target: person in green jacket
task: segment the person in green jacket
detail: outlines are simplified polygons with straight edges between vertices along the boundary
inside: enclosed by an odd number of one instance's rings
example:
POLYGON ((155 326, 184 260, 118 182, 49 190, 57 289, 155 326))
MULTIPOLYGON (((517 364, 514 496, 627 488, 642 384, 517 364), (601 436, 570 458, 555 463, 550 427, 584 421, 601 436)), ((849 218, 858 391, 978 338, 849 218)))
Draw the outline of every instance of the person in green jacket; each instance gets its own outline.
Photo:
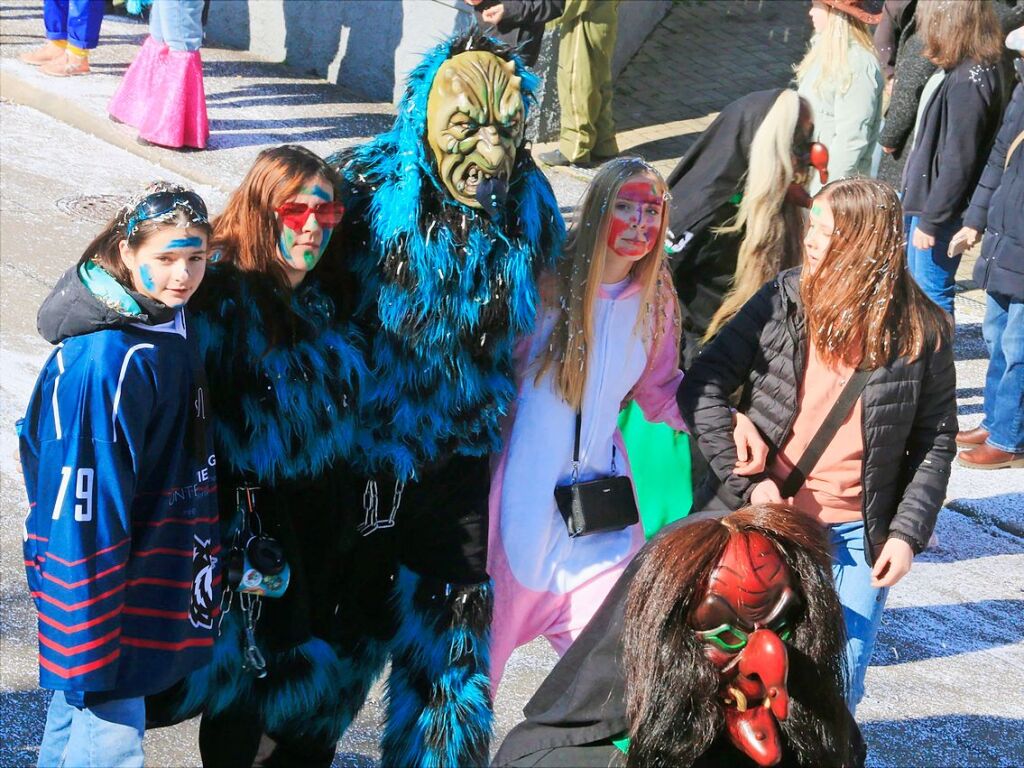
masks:
POLYGON ((599 164, 618 154, 612 110, 612 75, 611 66, 617 32, 618 0, 567 0, 560 21, 561 35, 557 76, 561 123, 559 147, 539 155, 542 162, 551 166, 577 165, 588 166, 599 164))

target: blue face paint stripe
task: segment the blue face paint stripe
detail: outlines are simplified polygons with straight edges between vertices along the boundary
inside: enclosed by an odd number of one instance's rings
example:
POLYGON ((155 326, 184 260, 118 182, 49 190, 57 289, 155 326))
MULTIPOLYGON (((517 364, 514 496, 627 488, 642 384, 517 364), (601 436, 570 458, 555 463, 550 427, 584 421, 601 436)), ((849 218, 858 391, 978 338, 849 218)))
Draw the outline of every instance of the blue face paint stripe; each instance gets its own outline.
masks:
POLYGON ((155 289, 155 283, 153 280, 149 265, 145 264, 140 266, 139 271, 140 277, 143 285, 147 290, 151 291, 155 289))
POLYGON ((186 238, 181 238, 170 241, 166 247, 167 249, 178 248, 201 248, 203 243, 202 238, 198 237, 190 237, 186 238))
POLYGON ((310 189, 304 189, 302 193, 309 194, 328 202, 333 200, 333 195, 329 193, 318 185, 317 185, 310 189))

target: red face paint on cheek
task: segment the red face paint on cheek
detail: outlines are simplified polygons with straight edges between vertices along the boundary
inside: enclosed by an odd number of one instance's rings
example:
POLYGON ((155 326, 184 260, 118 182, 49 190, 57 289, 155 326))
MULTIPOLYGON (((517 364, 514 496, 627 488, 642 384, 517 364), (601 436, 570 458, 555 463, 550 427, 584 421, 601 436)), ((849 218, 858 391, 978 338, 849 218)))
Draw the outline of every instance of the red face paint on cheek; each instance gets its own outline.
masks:
POLYGON ((616 214, 609 223, 607 243, 609 249, 621 255, 627 250, 624 246, 630 244, 619 243, 620 238, 632 226, 630 221, 616 214))
POLYGON ((613 207, 612 217, 609 223, 607 245, 612 252, 624 258, 634 258, 645 255, 651 251, 658 236, 661 224, 663 201, 654 184, 647 180, 629 181, 620 188, 613 207))

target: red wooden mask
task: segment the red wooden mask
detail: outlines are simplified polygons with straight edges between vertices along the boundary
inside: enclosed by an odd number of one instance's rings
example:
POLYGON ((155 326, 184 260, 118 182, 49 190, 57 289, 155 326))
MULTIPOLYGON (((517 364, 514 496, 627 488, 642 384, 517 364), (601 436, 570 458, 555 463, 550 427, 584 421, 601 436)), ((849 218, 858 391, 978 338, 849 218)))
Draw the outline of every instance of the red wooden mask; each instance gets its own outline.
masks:
POLYGON ((706 593, 691 615, 691 624, 705 645, 705 654, 721 673, 720 696, 724 704, 728 735, 734 746, 762 766, 776 765, 782 758, 782 750, 778 722, 788 718, 789 700, 787 689, 788 659, 786 647, 802 604, 794 587, 795 578, 772 543, 757 532, 739 532, 732 535, 719 561, 711 573, 706 593))

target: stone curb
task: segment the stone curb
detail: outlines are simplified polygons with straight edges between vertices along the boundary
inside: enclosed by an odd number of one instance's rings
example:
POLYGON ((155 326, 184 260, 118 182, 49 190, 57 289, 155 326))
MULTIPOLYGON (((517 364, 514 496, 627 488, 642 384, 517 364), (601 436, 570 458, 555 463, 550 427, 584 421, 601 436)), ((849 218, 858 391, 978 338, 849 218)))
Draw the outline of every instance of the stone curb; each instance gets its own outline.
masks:
POLYGON ((176 162, 174 157, 168 157, 168 150, 141 145, 122 131, 111 120, 101 118, 70 100, 42 90, 16 73, 12 67, 0 66, 0 98, 16 104, 34 109, 70 126, 80 130, 199 184, 215 187, 227 194, 232 191, 232 186, 224 184, 223 179, 199 172, 192 165, 176 162))

